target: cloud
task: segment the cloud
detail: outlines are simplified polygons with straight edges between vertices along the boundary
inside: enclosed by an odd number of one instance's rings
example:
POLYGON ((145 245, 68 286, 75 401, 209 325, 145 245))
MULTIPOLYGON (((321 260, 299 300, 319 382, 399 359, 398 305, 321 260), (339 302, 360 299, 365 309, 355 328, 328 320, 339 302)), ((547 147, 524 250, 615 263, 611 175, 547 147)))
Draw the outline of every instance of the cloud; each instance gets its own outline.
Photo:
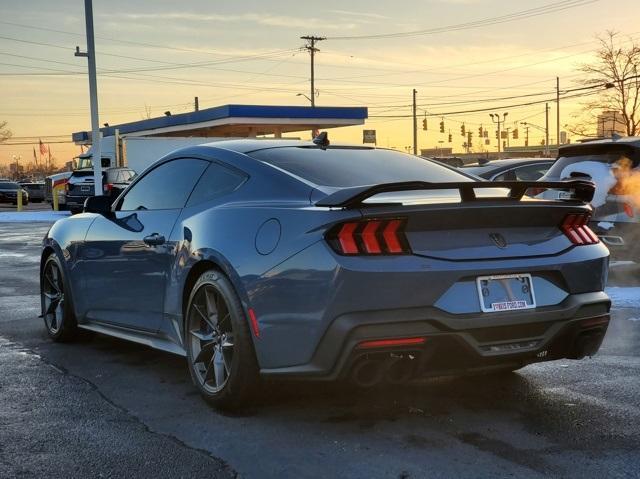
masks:
POLYGON ((330 10, 329 13, 335 13, 340 15, 344 15, 368 18, 371 19, 375 19, 384 20, 389 18, 387 16, 375 13, 363 12, 358 12, 346 10, 341 10, 335 9, 337 10, 330 10))
POLYGON ((268 26, 302 29, 349 30, 357 28, 357 22, 345 22, 341 23, 322 19, 307 17, 295 17, 283 15, 275 15, 264 13, 259 14, 255 13, 233 14, 208 14, 184 12, 138 13, 130 13, 119 12, 101 14, 102 17, 113 19, 137 21, 178 21, 201 22, 236 23, 242 22, 268 26))

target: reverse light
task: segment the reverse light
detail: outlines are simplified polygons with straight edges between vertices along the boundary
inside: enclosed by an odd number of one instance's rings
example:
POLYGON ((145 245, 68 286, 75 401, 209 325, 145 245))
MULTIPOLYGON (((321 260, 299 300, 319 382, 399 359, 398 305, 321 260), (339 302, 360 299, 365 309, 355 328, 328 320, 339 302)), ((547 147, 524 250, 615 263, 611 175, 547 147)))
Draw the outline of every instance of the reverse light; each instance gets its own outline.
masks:
POLYGON ((426 338, 416 337, 418 338, 396 338, 390 339, 370 340, 361 342, 357 345, 357 349, 373 349, 391 347, 397 347, 416 346, 424 344, 426 342, 426 338))
POLYGON ((565 218, 561 226, 560 227, 563 232, 571 241, 575 245, 589 245, 599 243, 599 238, 587 225, 591 215, 585 214, 568 214, 565 218))
POLYGON ((386 255, 407 254, 411 253, 404 231, 406 220, 395 218, 390 220, 376 219, 342 223, 329 230, 326 236, 328 242, 337 253, 343 255, 386 255))

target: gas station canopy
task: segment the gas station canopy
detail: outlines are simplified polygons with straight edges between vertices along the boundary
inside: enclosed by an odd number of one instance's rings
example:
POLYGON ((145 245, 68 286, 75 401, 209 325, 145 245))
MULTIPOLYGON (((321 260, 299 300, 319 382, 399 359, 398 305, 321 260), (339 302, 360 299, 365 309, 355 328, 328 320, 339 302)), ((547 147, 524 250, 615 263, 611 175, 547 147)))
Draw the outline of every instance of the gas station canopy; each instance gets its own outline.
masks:
MULTIPOLYGON (((191 112, 171 115, 101 128, 103 137, 113 136, 117 128, 120 135, 135 136, 220 137, 253 137, 265 135, 272 135, 278 138, 284 133, 324 129, 345 126, 363 125, 368 115, 367 107, 317 107, 242 105, 225 105, 191 112)), ((76 144, 91 143, 90 131, 74 132, 72 138, 76 144)))

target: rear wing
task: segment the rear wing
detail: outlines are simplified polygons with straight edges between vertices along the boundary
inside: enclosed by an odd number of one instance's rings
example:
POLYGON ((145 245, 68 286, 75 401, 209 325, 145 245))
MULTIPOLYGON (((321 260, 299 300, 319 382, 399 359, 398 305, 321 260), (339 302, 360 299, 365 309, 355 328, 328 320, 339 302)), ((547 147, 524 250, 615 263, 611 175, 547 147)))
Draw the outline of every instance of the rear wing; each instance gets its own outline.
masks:
POLYGON ((335 192, 315 203, 316 206, 325 207, 355 208, 361 206, 366 199, 381 193, 423 190, 459 190, 460 202, 487 201, 520 201, 528 190, 533 189, 539 192, 552 189, 573 192, 570 197, 561 201, 576 201, 586 203, 590 202, 594 196, 595 186, 593 182, 581 179, 551 182, 527 181, 476 181, 436 183, 417 181, 400 182, 360 186, 345 188, 335 192), (488 196, 477 197, 475 189, 495 188, 508 189, 509 193, 505 196, 488 197, 488 196))

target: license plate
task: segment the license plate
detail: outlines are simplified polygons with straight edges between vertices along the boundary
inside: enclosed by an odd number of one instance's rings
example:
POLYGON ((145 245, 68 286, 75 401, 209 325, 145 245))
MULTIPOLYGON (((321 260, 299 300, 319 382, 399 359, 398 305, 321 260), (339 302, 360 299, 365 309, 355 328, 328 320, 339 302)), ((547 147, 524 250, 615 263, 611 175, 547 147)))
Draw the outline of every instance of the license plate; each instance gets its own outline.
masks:
POLYGON ((481 308, 483 312, 497 312, 530 309, 536 307, 531 274, 511 274, 507 275, 503 275, 483 276, 476 279, 481 308))
POLYGON ((568 200, 575 199, 575 194, 571 191, 560 191, 558 194, 558 199, 563 200, 568 200))
POLYGON ((90 191, 90 187, 86 186, 82 186, 81 189, 82 192, 88 192, 90 191))

